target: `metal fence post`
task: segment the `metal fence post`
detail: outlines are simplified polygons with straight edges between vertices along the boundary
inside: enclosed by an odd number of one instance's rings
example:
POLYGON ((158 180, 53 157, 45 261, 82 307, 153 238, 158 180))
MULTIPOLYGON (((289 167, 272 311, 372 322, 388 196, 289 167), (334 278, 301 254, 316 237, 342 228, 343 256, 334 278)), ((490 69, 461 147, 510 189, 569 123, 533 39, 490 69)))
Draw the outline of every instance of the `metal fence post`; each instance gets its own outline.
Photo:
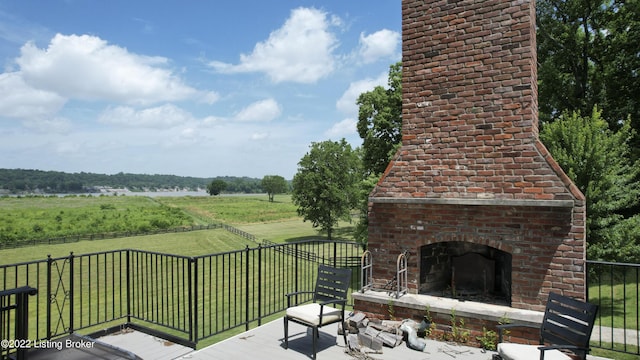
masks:
POLYGON ((28 326, 29 322, 29 313, 28 309, 29 305, 29 296, 36 295, 37 289, 27 286, 24 286, 13 289, 0 291, 0 334, 5 334, 5 330, 7 335, 2 335, 3 346, 0 350, 0 358, 14 359, 21 360, 26 359, 27 348, 18 345, 15 350, 15 356, 10 356, 11 346, 5 346, 6 340, 13 341, 27 341, 29 338, 28 326), (10 327, 11 317, 10 310, 14 310, 15 317, 14 322, 13 335, 10 327), (15 297, 15 303, 12 304, 11 297, 15 297))
POLYGON ((130 251, 132 250, 127 249, 126 252, 126 304, 127 320, 127 324, 131 324, 131 313, 132 315, 131 306, 131 270, 131 266, 130 251))
MULTIPOLYGON (((295 243, 294 246, 294 287, 295 285, 294 291, 297 292, 299 291, 299 278, 298 273, 299 275, 298 260, 299 256, 298 249, 298 243, 295 243)), ((296 299, 295 300, 297 304, 298 302, 298 295, 296 295, 296 299)))
POLYGON ((70 252, 69 259, 69 277, 70 281, 69 292, 69 334, 73 333, 74 327, 74 269, 74 256, 73 252, 70 252))
POLYGON ((588 262, 585 262, 585 268, 584 266, 585 272, 585 301, 589 302, 589 291, 590 277, 589 272, 590 270, 588 262))
POLYGON ((245 252, 245 331, 249 331, 249 323, 250 319, 249 306, 249 295, 250 287, 249 278, 250 280, 249 271, 250 268, 249 263, 249 259, 250 249, 248 245, 246 245, 245 252))
POLYGON ((258 326, 261 326, 262 322, 261 323, 262 313, 261 309, 262 307, 262 248, 261 244, 258 244, 258 277, 257 275, 258 281, 258 310, 257 308, 258 314, 258 326))
MULTIPOLYGON (((16 301, 17 305, 16 312, 16 339, 21 339, 25 340, 29 338, 28 330, 29 306, 29 296, 35 295, 37 291, 35 288, 25 287, 23 292, 16 294, 16 301)), ((26 354, 27 349, 18 349, 17 354, 17 360, 27 359, 26 354)))
POLYGON ((196 343, 196 336, 195 331, 197 331, 197 312, 195 308, 197 305, 197 301, 194 301, 194 297, 198 297, 194 292, 194 290, 197 294, 197 289, 193 285, 194 277, 193 273, 195 269, 196 286, 197 284, 197 269, 193 268, 197 266, 196 258, 190 257, 188 261, 189 261, 188 272, 188 307, 189 335, 189 339, 192 343, 196 343))
POLYGON ((51 300, 52 296, 51 289, 51 277, 52 259, 50 253, 47 256, 47 270, 46 279, 47 277, 46 293, 47 297, 46 312, 47 319, 46 320, 46 339, 51 339, 52 336, 51 331, 51 300))

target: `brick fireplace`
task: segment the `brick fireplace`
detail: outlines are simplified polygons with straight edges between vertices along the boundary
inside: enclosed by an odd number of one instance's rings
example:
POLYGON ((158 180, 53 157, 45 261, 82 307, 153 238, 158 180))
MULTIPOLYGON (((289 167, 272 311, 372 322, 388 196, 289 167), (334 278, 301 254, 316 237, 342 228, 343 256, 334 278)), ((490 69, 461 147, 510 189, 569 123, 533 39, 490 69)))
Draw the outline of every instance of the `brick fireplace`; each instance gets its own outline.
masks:
MULTIPOLYGON (((477 283, 471 292, 498 295, 502 307, 531 311, 543 311, 548 292, 553 291, 579 298, 585 297, 585 208, 584 197, 553 159, 538 138, 537 82, 535 27, 535 9, 533 0, 402 0, 403 73, 402 146, 393 158, 377 186, 370 195, 368 245, 373 257, 373 277, 378 285, 393 282, 398 254, 407 251, 409 293, 436 295, 458 287, 452 273, 462 276, 467 284, 477 283), (466 266, 470 258, 463 258, 454 267, 455 258, 473 255, 478 264, 466 266)), ((357 297, 356 308, 372 309, 365 298, 357 297)))

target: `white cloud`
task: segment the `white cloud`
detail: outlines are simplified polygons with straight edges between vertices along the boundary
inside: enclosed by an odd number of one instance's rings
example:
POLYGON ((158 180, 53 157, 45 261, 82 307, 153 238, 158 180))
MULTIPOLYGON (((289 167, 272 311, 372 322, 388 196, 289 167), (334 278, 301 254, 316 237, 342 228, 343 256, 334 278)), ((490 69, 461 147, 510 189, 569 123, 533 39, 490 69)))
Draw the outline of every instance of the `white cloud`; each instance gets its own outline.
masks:
POLYGON ((240 63, 236 65, 214 61, 209 64, 219 72, 226 73, 265 72, 272 81, 277 83, 287 81, 303 83, 313 83, 333 72, 335 64, 333 50, 338 46, 338 41, 335 35, 330 31, 330 27, 341 24, 339 19, 333 16, 328 19, 327 13, 313 8, 298 8, 293 10, 283 26, 270 34, 267 40, 256 44, 251 54, 240 54, 240 63))
POLYGON ((270 134, 262 132, 260 133, 255 133, 251 135, 250 139, 253 140, 257 141, 258 140, 263 140, 268 138, 270 134))
POLYGON ((172 104, 166 104, 161 106, 139 110, 130 107, 120 106, 106 109, 99 117, 100 122, 109 124, 124 125, 132 127, 159 128, 168 128, 182 124, 193 119, 192 115, 188 112, 172 104))
POLYGON ((373 90, 377 86, 381 86, 386 87, 388 80, 388 73, 382 73, 376 79, 369 78, 350 83, 348 90, 347 89, 336 103, 336 108, 343 113, 349 116, 357 116, 358 112, 358 107, 356 102, 361 93, 373 90))
POLYGON ((201 120, 201 124, 205 127, 209 127, 214 126, 221 124, 222 124, 227 120, 226 118, 210 115, 212 116, 207 116, 201 120))
POLYGON ((68 119, 61 117, 56 117, 52 118, 34 119, 24 120, 24 126, 31 129, 39 132, 48 134, 55 133, 67 133, 72 129, 71 123, 68 119))
POLYGON ((24 80, 32 87, 57 94, 62 97, 90 100, 103 100, 142 105, 165 101, 176 101, 198 95, 198 91, 188 86, 169 70, 164 68, 168 62, 167 58, 144 56, 130 53, 127 49, 113 45, 109 45, 106 41, 94 36, 84 35, 65 35, 57 34, 51 40, 46 49, 40 49, 30 41, 21 48, 21 56, 15 60, 20 67, 24 80))
POLYGON ((218 101, 220 97, 218 93, 211 91, 209 92, 205 92, 202 94, 201 101, 205 103, 210 105, 218 101))
POLYGON ((261 100, 253 103, 248 106, 237 113, 234 117, 235 120, 243 122, 252 121, 267 122, 279 117, 282 111, 278 102, 271 98, 269 99, 261 100))
POLYGON ((10 117, 24 119, 38 119, 47 118, 53 115, 63 107, 67 100, 53 92, 33 88, 26 84, 19 72, 13 72, 0 74, 0 107, 0 116, 10 117))
POLYGON ((386 29, 384 29, 369 35, 361 33, 360 38, 360 45, 359 54, 360 58, 363 63, 371 63, 383 58, 394 58, 399 57, 399 54, 395 52, 401 39, 400 33, 386 29))
POLYGON ((164 140, 161 141, 163 147, 168 148, 175 148, 186 147, 197 144, 203 141, 205 141, 205 137, 201 135, 197 128, 189 127, 185 127, 179 131, 166 135, 164 140))
POLYGON ((347 118, 333 125, 330 129, 326 131, 325 135, 331 138, 340 138, 348 136, 353 134, 357 132, 357 120, 353 118, 347 118))
POLYGON ((80 143, 71 141, 62 141, 52 145, 56 153, 61 154, 65 154, 73 156, 74 155, 83 153, 82 149, 85 144, 80 143))

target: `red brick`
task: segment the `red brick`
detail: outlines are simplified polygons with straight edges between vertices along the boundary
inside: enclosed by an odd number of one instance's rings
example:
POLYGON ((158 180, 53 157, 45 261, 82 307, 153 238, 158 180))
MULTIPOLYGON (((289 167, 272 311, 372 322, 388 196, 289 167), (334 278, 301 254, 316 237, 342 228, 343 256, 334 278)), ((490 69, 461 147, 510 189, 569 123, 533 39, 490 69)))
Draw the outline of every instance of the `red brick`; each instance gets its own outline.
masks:
POLYGON ((480 2, 448 2, 437 0, 402 0, 403 27, 403 145, 371 195, 369 222, 369 248, 377 251, 373 275, 384 282, 394 277, 397 254, 403 249, 410 251, 409 273, 411 288, 416 291, 419 281, 419 250, 421 246, 452 239, 499 248, 513 255, 512 307, 543 310, 545 294, 551 291, 579 294, 584 291, 583 263, 584 259, 585 218, 584 197, 569 179, 538 138, 536 44, 534 30, 535 9, 530 0, 524 0, 516 6, 505 0, 491 0, 480 2), (449 199, 483 199, 488 198, 507 200, 573 200, 575 208, 519 205, 457 205, 445 203, 449 199), (405 202, 433 198, 443 199, 445 205, 426 202, 405 202), (375 202, 379 197, 398 198, 399 202, 375 202), (425 56, 425 52, 433 52, 436 56, 425 56), (425 139, 430 139, 430 145, 425 147, 425 139), (430 105, 417 107, 427 101, 430 105))

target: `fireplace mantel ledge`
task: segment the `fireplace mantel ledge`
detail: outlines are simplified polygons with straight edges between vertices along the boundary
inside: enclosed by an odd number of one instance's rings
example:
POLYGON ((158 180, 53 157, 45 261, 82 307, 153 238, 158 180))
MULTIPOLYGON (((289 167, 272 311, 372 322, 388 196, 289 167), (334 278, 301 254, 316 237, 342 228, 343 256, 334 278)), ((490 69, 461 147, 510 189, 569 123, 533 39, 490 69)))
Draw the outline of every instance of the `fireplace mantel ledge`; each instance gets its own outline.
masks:
POLYGON ((496 322, 502 321, 506 319, 513 323, 527 324, 534 326, 540 326, 544 315, 543 312, 514 308, 506 306, 469 301, 464 301, 448 298, 417 294, 406 294, 396 299, 395 296, 389 296, 388 292, 369 290, 363 293, 359 292, 351 294, 354 300, 370 302, 387 305, 391 304, 395 307, 401 307, 425 311, 428 308, 431 313, 450 314, 453 309, 456 315, 483 319, 496 322))
POLYGON ((549 207, 556 207, 571 208, 575 205, 574 200, 544 200, 522 199, 488 199, 466 198, 429 198, 407 197, 370 197, 368 201, 375 203, 391 203, 414 204, 458 205, 505 206, 549 207))

